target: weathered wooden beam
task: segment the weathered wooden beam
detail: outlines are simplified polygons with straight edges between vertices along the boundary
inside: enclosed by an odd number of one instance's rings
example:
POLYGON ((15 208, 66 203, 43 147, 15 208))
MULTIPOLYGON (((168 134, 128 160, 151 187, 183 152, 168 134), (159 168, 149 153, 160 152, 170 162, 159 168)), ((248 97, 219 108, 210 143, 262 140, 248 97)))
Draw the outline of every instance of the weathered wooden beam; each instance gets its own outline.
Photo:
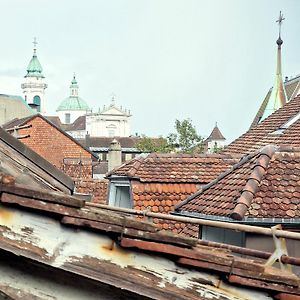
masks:
POLYGON ((195 299, 213 299, 232 300, 230 292, 218 288, 220 281, 220 277, 201 271, 197 271, 178 266, 166 256, 162 256, 154 252, 149 254, 131 249, 125 249, 119 246, 109 235, 99 232, 95 233, 63 226, 59 220, 45 215, 41 215, 34 211, 29 211, 16 207, 8 207, 0 204, 0 219, 1 237, 0 248, 10 252, 58 269, 73 273, 80 277, 89 278, 95 281, 100 282, 144 296, 155 299, 195 299), (22 248, 16 241, 21 243, 26 242, 22 248))
MULTIPOLYGON (((125 221, 123 226, 110 223, 100 222, 81 218, 66 216, 61 219, 62 224, 67 224, 71 225, 80 226, 96 229, 101 231, 118 233, 121 236, 125 236, 136 237, 142 239, 146 239, 150 241, 158 241, 162 243, 169 243, 175 245, 181 245, 187 247, 191 247, 197 245, 197 240, 186 238, 182 236, 176 235, 171 234, 167 232, 159 232, 147 231, 147 226, 141 226, 138 228, 142 223, 135 221, 135 223, 131 223, 127 224, 125 221)), ((146 223, 142 225, 147 225, 146 223)))
MULTIPOLYGON (((255 279, 251 278, 247 278, 240 276, 234 275, 230 275, 228 278, 229 282, 240 285, 247 286, 251 286, 256 288, 260 288, 269 290, 286 292, 291 294, 300 295, 300 291, 299 287, 292 287, 285 284, 281 284, 272 282, 267 282, 263 280, 255 279)), ((298 299, 296 298, 291 298, 294 299, 298 299)))
POLYGON ((264 271, 264 266, 249 259, 246 260, 238 257, 235 257, 227 252, 221 251, 214 251, 210 248, 200 250, 199 248, 188 249, 171 245, 164 244, 139 240, 135 239, 123 238, 121 240, 121 247, 136 248, 153 252, 157 252, 172 255, 178 257, 185 257, 209 262, 214 263, 220 265, 232 267, 233 266, 237 266, 242 269, 255 271, 256 273, 264 271))
POLYGON ((0 192, 6 192, 4 193, 20 196, 25 198, 29 198, 49 202, 62 204, 67 206, 76 207, 83 207, 85 203, 86 202, 82 200, 63 193, 54 192, 50 191, 40 190, 28 188, 24 186, 18 184, 10 185, 4 184, 0 184, 0 192))
MULTIPOLYGON (((225 273, 237 275, 247 278, 260 279, 264 282, 272 282, 275 284, 287 284, 291 286, 298 287, 299 285, 299 278, 293 274, 286 274, 288 273, 281 274, 279 269, 277 273, 260 272, 256 272, 253 270, 240 269, 238 265, 226 266, 205 261, 192 259, 184 257, 178 259, 177 263, 181 265, 199 268, 202 269, 218 271, 225 273)), ((274 285, 274 290, 281 291, 281 289, 276 289, 276 285, 274 285)), ((300 290, 298 291, 295 292, 300 294, 300 290)))

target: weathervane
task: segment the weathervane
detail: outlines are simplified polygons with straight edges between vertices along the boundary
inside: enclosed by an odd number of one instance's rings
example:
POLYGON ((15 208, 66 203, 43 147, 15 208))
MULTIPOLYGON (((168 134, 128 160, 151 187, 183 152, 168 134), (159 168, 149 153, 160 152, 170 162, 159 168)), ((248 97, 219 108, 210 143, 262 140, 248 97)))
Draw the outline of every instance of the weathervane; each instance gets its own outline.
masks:
POLYGON ((278 20, 275 21, 278 23, 279 27, 279 37, 281 37, 281 27, 283 20, 285 20, 285 18, 284 18, 282 13, 280 10, 280 14, 278 20))

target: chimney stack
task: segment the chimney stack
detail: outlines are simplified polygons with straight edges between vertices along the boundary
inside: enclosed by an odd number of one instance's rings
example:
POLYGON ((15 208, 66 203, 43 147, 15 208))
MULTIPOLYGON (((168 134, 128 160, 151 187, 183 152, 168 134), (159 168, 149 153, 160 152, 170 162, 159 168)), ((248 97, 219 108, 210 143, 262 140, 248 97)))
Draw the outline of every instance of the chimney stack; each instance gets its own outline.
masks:
POLYGON ((110 171, 117 167, 119 167, 122 163, 122 159, 121 161, 122 156, 121 147, 120 143, 115 139, 114 138, 110 144, 110 146, 108 152, 108 171, 110 171))

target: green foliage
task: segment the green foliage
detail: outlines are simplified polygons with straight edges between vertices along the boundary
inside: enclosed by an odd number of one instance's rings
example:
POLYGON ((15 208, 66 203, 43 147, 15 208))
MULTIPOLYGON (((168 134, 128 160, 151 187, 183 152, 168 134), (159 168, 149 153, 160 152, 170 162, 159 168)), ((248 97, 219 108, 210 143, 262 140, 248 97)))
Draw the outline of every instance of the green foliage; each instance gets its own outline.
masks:
POLYGON ((144 152, 151 152, 168 153, 172 152, 191 153, 202 153, 204 149, 203 143, 203 139, 197 132, 190 119, 186 119, 182 121, 175 120, 175 125, 176 133, 171 133, 165 138, 161 137, 157 139, 155 139, 144 136, 142 138, 135 146, 140 150, 144 152))
POLYGON ((168 142, 166 138, 160 137, 155 139, 144 136, 142 136, 142 138, 135 146, 135 147, 144 152, 150 152, 167 153, 172 152, 171 146, 168 142))

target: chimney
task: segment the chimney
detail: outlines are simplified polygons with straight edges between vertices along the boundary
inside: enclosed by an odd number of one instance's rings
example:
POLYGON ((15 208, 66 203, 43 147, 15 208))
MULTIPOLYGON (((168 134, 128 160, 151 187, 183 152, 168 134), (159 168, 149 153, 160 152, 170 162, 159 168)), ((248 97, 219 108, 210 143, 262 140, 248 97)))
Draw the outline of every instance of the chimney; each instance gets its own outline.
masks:
POLYGON ((119 142, 115 139, 114 138, 110 144, 110 146, 108 152, 108 171, 110 171, 115 168, 120 166, 122 163, 121 159, 122 157, 121 146, 119 142))
POLYGON ((85 144, 86 148, 88 148, 89 149, 91 145, 90 138, 90 136, 88 132, 87 131, 85 138, 85 144))
POLYGON ((285 76, 285 82, 289 81, 288 80, 288 76, 285 76))

